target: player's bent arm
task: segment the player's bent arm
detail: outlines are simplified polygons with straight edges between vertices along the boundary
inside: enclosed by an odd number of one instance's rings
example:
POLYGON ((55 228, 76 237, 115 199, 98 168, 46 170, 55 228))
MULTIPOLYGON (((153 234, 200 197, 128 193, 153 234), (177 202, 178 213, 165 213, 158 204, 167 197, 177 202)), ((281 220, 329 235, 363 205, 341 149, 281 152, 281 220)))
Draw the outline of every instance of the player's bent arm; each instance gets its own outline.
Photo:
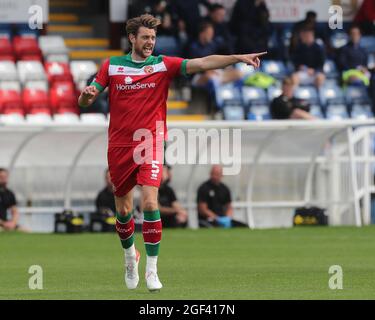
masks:
POLYGON ((221 69, 239 62, 243 62, 247 64, 251 65, 256 68, 258 68, 260 64, 260 57, 266 54, 268 52, 262 52, 260 53, 249 54, 231 55, 212 55, 200 58, 189 59, 186 64, 186 73, 191 74, 217 69, 221 69))
POLYGON ((91 105, 97 98, 100 93, 100 92, 95 86, 91 85, 83 89, 80 96, 79 95, 78 103, 80 107, 87 107, 91 105))
POLYGON ((226 206, 226 216, 229 217, 233 217, 233 207, 231 203, 228 203, 226 206))

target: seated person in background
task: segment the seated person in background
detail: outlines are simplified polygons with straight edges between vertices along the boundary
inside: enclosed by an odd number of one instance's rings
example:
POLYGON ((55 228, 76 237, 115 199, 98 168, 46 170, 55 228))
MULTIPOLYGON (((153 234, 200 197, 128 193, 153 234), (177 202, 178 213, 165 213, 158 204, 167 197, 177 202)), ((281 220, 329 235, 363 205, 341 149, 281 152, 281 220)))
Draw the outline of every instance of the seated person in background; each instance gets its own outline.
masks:
POLYGON ((247 226, 246 224, 233 220, 233 210, 230 190, 226 185, 221 182, 223 174, 222 166, 218 165, 213 165, 210 174, 210 179, 202 184, 199 188, 197 198, 198 205, 199 225, 202 227, 211 227, 216 226, 227 227, 247 226))
MULTIPOLYGON (((220 54, 220 46, 215 39, 215 35, 214 28, 213 24, 209 22, 203 22, 200 26, 198 40, 191 44, 189 52, 190 58, 198 58, 203 57, 207 55, 211 55, 220 54)), ((229 67, 225 69, 213 70, 207 71, 203 73, 195 75, 192 80, 192 84, 199 87, 203 87, 207 85, 209 81, 217 81, 221 83, 225 83, 241 79, 242 76, 240 72, 232 67, 229 67)))
POLYGON ((101 212, 109 210, 111 210, 114 215, 116 213, 116 209, 114 196, 113 191, 113 186, 111 180, 110 174, 108 168, 105 172, 105 179, 106 185, 104 189, 99 192, 96 199, 96 206, 97 212, 101 212))
POLYGON ((292 55, 292 60, 295 67, 295 72, 292 77, 295 84, 298 85, 300 84, 305 85, 315 84, 318 88, 323 84, 325 80, 325 76, 323 72, 323 68, 325 60, 325 55, 324 48, 319 45, 315 40, 314 30, 310 28, 304 28, 300 33, 300 37, 301 43, 298 44, 292 55))
POLYGON ((174 191, 169 185, 171 178, 171 170, 168 166, 164 165, 163 167, 162 182, 159 191, 158 195, 159 207, 163 227, 169 227, 173 228, 178 227, 186 227, 187 221, 188 216, 186 211, 181 206, 177 199, 174 191))
POLYGON ((208 17, 205 19, 212 24, 214 28, 215 40, 219 46, 219 50, 218 48, 220 54, 232 54, 234 51, 234 40, 229 28, 228 24, 225 20, 226 14, 227 16, 226 8, 220 4, 214 2, 209 8, 209 12, 208 17))
POLYGON ((339 69, 343 72, 342 77, 343 81, 345 85, 350 84, 363 84, 369 87, 370 77, 370 73, 367 68, 368 55, 365 49, 360 46, 361 32, 358 26, 354 25, 349 28, 349 36, 350 40, 347 45, 346 45, 340 49, 337 61, 339 69))
POLYGON ((11 231, 28 231, 18 225, 19 217, 19 212, 17 208, 17 203, 15 195, 11 190, 7 188, 8 181, 9 175, 7 170, 3 168, 0 168, 0 230, 11 231), (11 217, 9 220, 8 213, 8 209, 10 213, 11 217))
POLYGON ((273 119, 302 119, 309 120, 314 118, 309 112, 309 105, 301 100, 294 98, 294 84, 291 78, 288 77, 283 80, 282 85, 282 94, 278 97, 273 100, 271 104, 270 109, 271 115, 273 119))

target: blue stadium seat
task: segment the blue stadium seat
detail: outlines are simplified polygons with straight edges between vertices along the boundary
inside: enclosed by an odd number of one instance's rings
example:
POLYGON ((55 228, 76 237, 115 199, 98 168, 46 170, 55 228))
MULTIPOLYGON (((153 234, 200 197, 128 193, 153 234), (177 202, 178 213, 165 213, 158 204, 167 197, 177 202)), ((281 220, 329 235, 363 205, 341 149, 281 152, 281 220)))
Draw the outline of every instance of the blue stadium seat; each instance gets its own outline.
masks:
POLYGON ((294 96, 299 99, 306 100, 311 104, 319 104, 318 94, 316 88, 312 86, 300 86, 295 89, 294 96))
POLYGON ((277 79, 283 79, 287 74, 287 70, 283 62, 282 61, 272 60, 263 60, 261 64, 261 71, 272 76, 277 79))
POLYGON ((367 65, 368 69, 375 69, 375 53, 373 53, 368 56, 368 61, 367 65))
POLYGON ((324 113, 323 115, 322 109, 320 105, 315 104, 310 106, 310 111, 309 113, 315 117, 321 119, 325 118, 324 117, 324 113))
POLYGON ((360 43, 361 46, 369 53, 375 53, 375 36, 362 36, 360 43))
POLYGON ((242 98, 245 106, 248 107, 252 105, 257 105, 268 104, 268 101, 267 96, 265 90, 260 88, 247 86, 243 86, 242 89, 242 98))
POLYGON ((245 63, 237 63, 235 66, 235 68, 239 70, 243 75, 245 77, 247 77, 252 74, 255 73, 255 70, 253 66, 248 65, 245 63))
POLYGON ((344 95, 342 90, 339 86, 332 84, 324 84, 319 90, 319 94, 320 102, 322 106, 326 106, 328 104, 341 104, 345 102, 345 100, 344 95))
POLYGON ((330 38, 330 42, 331 46, 335 49, 338 49, 344 46, 348 43, 349 39, 349 38, 346 32, 343 32, 339 31, 334 33, 333 33, 330 38))
POLYGON ((180 55, 181 52, 179 44, 175 37, 171 36, 158 36, 158 38, 155 45, 155 54, 157 55, 162 54, 172 56, 176 56, 180 55))
POLYGON ((372 111, 371 105, 367 104, 354 104, 351 108, 351 113, 350 111, 351 118, 356 119, 367 119, 375 117, 372 111))
POLYGON ((251 106, 247 114, 247 119, 250 120, 260 121, 265 120, 270 120, 271 118, 270 110, 269 109, 268 105, 255 105, 251 106))
POLYGON ((279 97, 281 95, 282 91, 282 89, 280 87, 272 86, 268 88, 267 91, 268 100, 271 101, 275 98, 279 97))
POLYGON ((326 108, 326 113, 325 115, 327 119, 332 120, 338 120, 347 119, 349 118, 349 114, 347 108, 345 104, 329 104, 326 108))
POLYGON ((335 62, 332 60, 326 60, 323 67, 323 70, 327 78, 329 79, 336 78, 334 79, 338 78, 339 74, 339 73, 336 66, 335 62))
POLYGON ((223 115, 225 120, 244 120, 245 116, 245 112, 243 106, 241 105, 227 105, 223 107, 223 115))
POLYGON ((367 88, 363 86, 348 86, 345 91, 345 97, 347 104, 351 105, 358 104, 366 104, 370 103, 370 99, 367 90, 367 88))
POLYGON ((214 92, 215 100, 217 107, 221 109, 222 108, 226 105, 232 104, 237 105, 241 105, 242 103, 241 93, 238 87, 231 83, 227 83, 229 84, 219 85, 214 85, 214 92))

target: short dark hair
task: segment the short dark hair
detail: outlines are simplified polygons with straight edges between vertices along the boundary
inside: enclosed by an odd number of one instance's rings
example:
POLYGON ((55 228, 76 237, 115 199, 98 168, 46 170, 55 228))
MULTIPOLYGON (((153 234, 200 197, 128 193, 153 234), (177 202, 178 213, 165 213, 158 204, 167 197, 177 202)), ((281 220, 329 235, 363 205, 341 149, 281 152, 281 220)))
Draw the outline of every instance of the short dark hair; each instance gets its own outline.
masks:
POLYGON ((8 174, 8 170, 5 168, 0 167, 0 172, 7 172, 8 174))
POLYGON ((307 11, 306 14, 306 18, 315 18, 317 17, 317 13, 315 11, 309 10, 311 11, 307 11))
POLYGON ((161 23, 160 19, 154 17, 153 15, 149 14, 143 14, 143 15, 129 19, 126 23, 126 31, 129 38, 130 33, 136 36, 141 26, 157 31, 157 28, 161 23))
POLYGON ((211 12, 211 13, 217 10, 221 9, 225 9, 226 8, 222 5, 218 3, 215 3, 209 6, 209 12, 211 12))
POLYGON ((208 21, 206 21, 202 22, 199 26, 199 33, 203 32, 207 29, 210 28, 214 28, 213 24, 212 23, 208 21))

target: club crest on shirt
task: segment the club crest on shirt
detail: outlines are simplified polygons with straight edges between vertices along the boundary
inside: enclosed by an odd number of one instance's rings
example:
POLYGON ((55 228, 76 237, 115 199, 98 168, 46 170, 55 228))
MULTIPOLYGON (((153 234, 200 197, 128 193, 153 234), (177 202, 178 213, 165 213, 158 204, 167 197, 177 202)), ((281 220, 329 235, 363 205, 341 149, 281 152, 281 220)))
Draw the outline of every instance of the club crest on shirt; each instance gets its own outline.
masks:
POLYGON ((125 84, 132 84, 133 81, 131 77, 127 76, 125 79, 125 84))
POLYGON ((154 68, 151 66, 145 66, 144 68, 144 72, 150 74, 154 72, 154 68))

